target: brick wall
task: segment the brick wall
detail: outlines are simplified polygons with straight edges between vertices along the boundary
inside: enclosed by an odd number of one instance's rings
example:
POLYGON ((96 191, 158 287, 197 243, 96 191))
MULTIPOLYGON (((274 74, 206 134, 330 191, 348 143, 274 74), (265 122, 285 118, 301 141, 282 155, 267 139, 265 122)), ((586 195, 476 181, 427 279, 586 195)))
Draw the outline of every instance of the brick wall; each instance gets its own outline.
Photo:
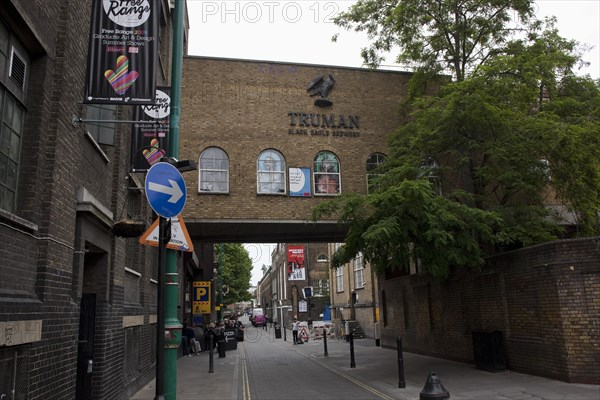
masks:
POLYGON ((187 225, 206 219, 282 220, 303 222, 310 219, 310 210, 320 201, 318 197, 306 198, 294 198, 287 196, 256 196, 256 166, 259 153, 269 148, 279 150, 283 155, 288 167, 312 167, 313 159, 319 151, 333 151, 340 159, 342 192, 366 193, 366 160, 370 154, 376 152, 387 153, 385 136, 401 123, 397 107, 404 94, 409 74, 386 71, 371 71, 362 69, 189 57, 184 57, 183 74, 180 159, 198 160, 201 152, 209 146, 218 146, 226 152, 230 161, 230 193, 226 195, 198 193, 198 172, 190 172, 185 175, 188 194, 184 217, 187 225), (359 137, 312 136, 309 128, 307 135, 290 134, 290 112, 320 113, 339 115, 359 115, 360 121, 359 137), (318 76, 328 73, 335 75, 336 83, 329 96, 335 103, 327 109, 317 107, 306 91, 307 84, 318 76))
POLYGON ((569 382, 600 383, 600 328, 597 323, 600 318, 600 255, 598 238, 558 241, 514 251, 488 259, 482 271, 455 270, 446 282, 437 282, 422 276, 408 275, 388 280, 380 279, 380 303, 387 322, 382 329, 382 345, 394 348, 396 335, 402 337, 405 350, 474 363, 472 331, 501 331, 504 339, 504 352, 507 369, 564 380, 569 382))

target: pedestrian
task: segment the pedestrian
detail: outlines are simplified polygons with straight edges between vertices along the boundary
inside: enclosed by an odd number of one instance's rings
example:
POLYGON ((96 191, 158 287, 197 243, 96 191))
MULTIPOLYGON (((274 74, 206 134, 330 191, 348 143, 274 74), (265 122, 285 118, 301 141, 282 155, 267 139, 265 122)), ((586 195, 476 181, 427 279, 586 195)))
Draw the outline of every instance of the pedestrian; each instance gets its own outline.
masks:
POLYGON ((219 356, 219 358, 222 358, 226 356, 225 354, 226 350, 225 332, 225 328, 222 322, 218 321, 217 324, 215 331, 215 335, 217 340, 217 345, 219 356))
POLYGON ((196 351, 198 353, 207 350, 208 346, 205 345, 206 343, 204 335, 205 330, 203 326, 204 325, 196 325, 194 329, 196 346, 197 346, 196 351))
POLYGON ((214 349, 216 345, 215 324, 211 322, 205 330, 204 334, 205 348, 205 349, 210 351, 214 350, 214 349))
POLYGON ((293 344, 296 345, 298 341, 298 329, 299 323, 297 319, 298 318, 294 318, 292 325, 293 344))
POLYGON ((191 357, 190 351, 189 348, 188 331, 188 327, 187 320, 184 320, 183 324, 181 340, 182 352, 184 357, 191 357))
POLYGON ((197 353, 197 351, 195 336, 195 331, 193 327, 189 325, 186 331, 186 336, 188 341, 190 356, 193 354, 199 355, 197 353))

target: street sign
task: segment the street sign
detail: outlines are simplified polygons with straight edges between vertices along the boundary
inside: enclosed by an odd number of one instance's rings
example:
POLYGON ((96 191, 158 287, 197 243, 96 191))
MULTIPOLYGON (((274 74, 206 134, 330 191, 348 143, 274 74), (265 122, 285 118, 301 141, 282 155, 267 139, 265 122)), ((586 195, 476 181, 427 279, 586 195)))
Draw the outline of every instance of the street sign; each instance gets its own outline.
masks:
POLYGON ((210 314, 211 310, 211 295, 211 281, 193 281, 193 314, 210 314))
POLYGON ((145 190, 148 201, 153 210, 159 215, 165 218, 173 217, 180 214, 185 204, 187 195, 186 185, 180 172, 171 164, 164 162, 160 162, 155 164, 148 170, 145 181, 145 190))
MULTIPOLYGON (((166 248, 193 253, 194 247, 182 217, 179 216, 175 218, 171 218, 171 236, 168 243, 166 244, 166 248)), ((158 218, 140 238, 138 243, 157 247, 159 244, 159 220, 158 218)))

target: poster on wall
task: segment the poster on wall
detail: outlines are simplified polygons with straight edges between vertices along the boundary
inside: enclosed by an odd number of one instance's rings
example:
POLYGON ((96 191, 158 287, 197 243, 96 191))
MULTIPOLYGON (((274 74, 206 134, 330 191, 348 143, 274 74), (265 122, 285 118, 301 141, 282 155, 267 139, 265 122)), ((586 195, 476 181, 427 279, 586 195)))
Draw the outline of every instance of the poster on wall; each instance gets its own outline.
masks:
POLYGON ((289 245, 287 258, 288 264, 287 272, 288 276, 288 280, 305 280, 304 250, 304 246, 293 245, 289 245))
POLYGON ((310 168, 303 167, 299 168, 289 168, 288 171, 290 194, 290 197, 311 197, 311 175, 310 168))
POLYGON ((153 104, 155 100, 158 59, 158 44, 160 9, 160 0, 129 0, 125 1, 103 0, 93 0, 89 40, 84 103, 109 104, 153 104))
POLYGON ((168 141, 170 106, 170 87, 158 87, 156 90, 156 102, 152 105, 138 105, 134 111, 134 121, 138 121, 132 125, 132 139, 131 154, 132 172, 144 172, 166 155, 168 151, 168 141))

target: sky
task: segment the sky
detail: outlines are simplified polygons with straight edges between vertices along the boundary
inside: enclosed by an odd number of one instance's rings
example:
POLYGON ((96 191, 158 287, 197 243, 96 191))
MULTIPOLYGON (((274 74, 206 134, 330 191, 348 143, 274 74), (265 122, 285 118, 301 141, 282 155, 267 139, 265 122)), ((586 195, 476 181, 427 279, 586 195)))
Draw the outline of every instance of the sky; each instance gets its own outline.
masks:
MULTIPOLYGON (((304 0, 187 0, 190 26, 188 55, 202 56, 351 67, 362 68, 360 49, 368 44, 366 35, 343 30, 330 21, 333 17, 353 4, 355 0, 332 1, 304 0), (339 34, 338 42, 331 42, 331 36, 339 34)), ((535 3, 537 17, 557 16, 559 31, 562 36, 593 47, 583 58, 591 63, 589 67, 579 70, 580 74, 589 74, 595 79, 600 79, 600 0, 542 0, 535 3)), ((270 255, 276 244, 246 244, 253 266, 251 284, 255 285, 262 276, 261 267, 271 265, 270 255)), ((400 66, 393 64, 394 54, 390 54, 382 64, 383 69, 403 70, 400 66)))
POLYGON ((262 273, 261 269, 263 265, 269 267, 271 264, 271 252, 275 249, 276 245, 272 243, 268 244, 260 243, 250 243, 248 244, 244 244, 244 246, 248 252, 253 265, 251 280, 251 285, 256 286, 258 282, 262 277, 262 273))
MULTIPOLYGON (((329 1, 309 0, 187 0, 190 25, 189 55, 244 59, 355 67, 362 67, 360 49, 368 44, 366 35, 343 30, 332 23, 332 18, 352 5, 356 0, 329 1), (338 42, 331 42, 333 34, 339 34, 338 42)), ((592 64, 581 73, 588 73, 594 78, 600 78, 600 0, 540 0, 535 3, 537 17, 555 15, 558 19, 558 29, 563 36, 595 47, 583 57, 592 64)), ((393 63, 394 54, 390 54, 382 64, 383 69, 403 70, 393 63)))

